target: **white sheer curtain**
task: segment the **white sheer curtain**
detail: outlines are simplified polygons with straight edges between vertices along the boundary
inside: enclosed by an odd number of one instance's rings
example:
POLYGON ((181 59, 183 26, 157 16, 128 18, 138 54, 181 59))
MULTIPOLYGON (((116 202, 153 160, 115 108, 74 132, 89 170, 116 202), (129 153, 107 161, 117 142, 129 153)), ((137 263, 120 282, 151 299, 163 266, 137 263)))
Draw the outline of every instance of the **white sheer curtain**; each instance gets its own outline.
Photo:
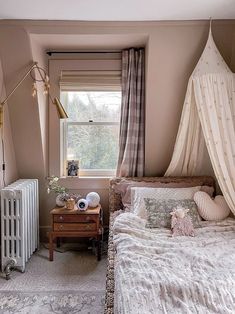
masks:
POLYGON ((201 57, 189 81, 178 134, 171 162, 165 175, 167 176, 180 175, 194 175, 199 174, 199 170, 204 162, 205 150, 207 148, 212 166, 222 192, 232 212, 235 214, 235 76, 229 69, 219 52, 214 42, 210 30, 208 41, 201 57))
POLYGON ((194 78, 194 85, 195 97, 199 116, 211 162, 217 179, 222 192, 231 210, 235 215, 235 77, 231 72, 226 74, 209 74, 194 78))
POLYGON ((164 176, 190 176, 200 174, 202 168, 205 161, 206 151, 206 146, 200 122, 197 110, 194 94, 193 85, 193 81, 191 77, 188 84, 188 86, 184 104, 180 123, 173 154, 171 162, 164 176))

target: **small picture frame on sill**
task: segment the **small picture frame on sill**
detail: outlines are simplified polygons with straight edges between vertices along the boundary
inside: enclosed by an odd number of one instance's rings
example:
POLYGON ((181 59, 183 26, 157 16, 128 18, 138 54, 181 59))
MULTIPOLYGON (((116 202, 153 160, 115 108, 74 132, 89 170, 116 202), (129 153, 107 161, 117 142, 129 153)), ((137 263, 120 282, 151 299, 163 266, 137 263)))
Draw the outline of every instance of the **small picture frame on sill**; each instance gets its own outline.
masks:
POLYGON ((70 177, 78 177, 79 175, 79 160, 67 160, 67 176, 70 177))

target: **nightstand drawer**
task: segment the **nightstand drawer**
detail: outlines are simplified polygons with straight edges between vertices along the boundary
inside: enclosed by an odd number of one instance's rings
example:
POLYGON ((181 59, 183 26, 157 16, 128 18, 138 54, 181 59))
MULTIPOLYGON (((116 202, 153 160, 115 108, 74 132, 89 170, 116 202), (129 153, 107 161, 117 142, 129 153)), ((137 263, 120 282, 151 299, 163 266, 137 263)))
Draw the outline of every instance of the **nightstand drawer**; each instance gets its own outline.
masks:
POLYGON ((53 215, 53 221, 56 222, 74 222, 78 223, 79 222, 90 222, 97 221, 98 218, 99 220, 99 215, 90 215, 76 214, 63 214, 59 215, 53 215))
POLYGON ((89 231, 96 231, 97 227, 96 223, 54 223, 54 231, 89 231))

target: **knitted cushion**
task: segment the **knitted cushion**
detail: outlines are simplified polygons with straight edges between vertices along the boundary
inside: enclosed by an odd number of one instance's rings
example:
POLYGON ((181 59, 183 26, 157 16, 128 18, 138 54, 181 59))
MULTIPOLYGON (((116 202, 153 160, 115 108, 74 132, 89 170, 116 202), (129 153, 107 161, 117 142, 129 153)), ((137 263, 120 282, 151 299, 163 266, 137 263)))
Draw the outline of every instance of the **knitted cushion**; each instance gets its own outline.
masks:
POLYGON ((198 207, 198 211, 201 217, 206 220, 210 221, 217 221, 225 219, 229 214, 230 210, 223 196, 221 195, 216 196, 214 200, 206 193, 201 191, 199 191, 194 194, 194 200, 196 203, 198 207))

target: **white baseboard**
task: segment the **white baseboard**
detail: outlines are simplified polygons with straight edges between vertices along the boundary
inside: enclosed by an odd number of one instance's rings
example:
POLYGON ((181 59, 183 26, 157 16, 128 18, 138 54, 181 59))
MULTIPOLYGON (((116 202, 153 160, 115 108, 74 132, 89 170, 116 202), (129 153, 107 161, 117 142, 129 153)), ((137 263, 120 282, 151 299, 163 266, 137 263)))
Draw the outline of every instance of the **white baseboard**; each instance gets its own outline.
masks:
POLYGON ((50 229, 52 227, 49 225, 45 225, 47 226, 39 226, 39 229, 50 229))

